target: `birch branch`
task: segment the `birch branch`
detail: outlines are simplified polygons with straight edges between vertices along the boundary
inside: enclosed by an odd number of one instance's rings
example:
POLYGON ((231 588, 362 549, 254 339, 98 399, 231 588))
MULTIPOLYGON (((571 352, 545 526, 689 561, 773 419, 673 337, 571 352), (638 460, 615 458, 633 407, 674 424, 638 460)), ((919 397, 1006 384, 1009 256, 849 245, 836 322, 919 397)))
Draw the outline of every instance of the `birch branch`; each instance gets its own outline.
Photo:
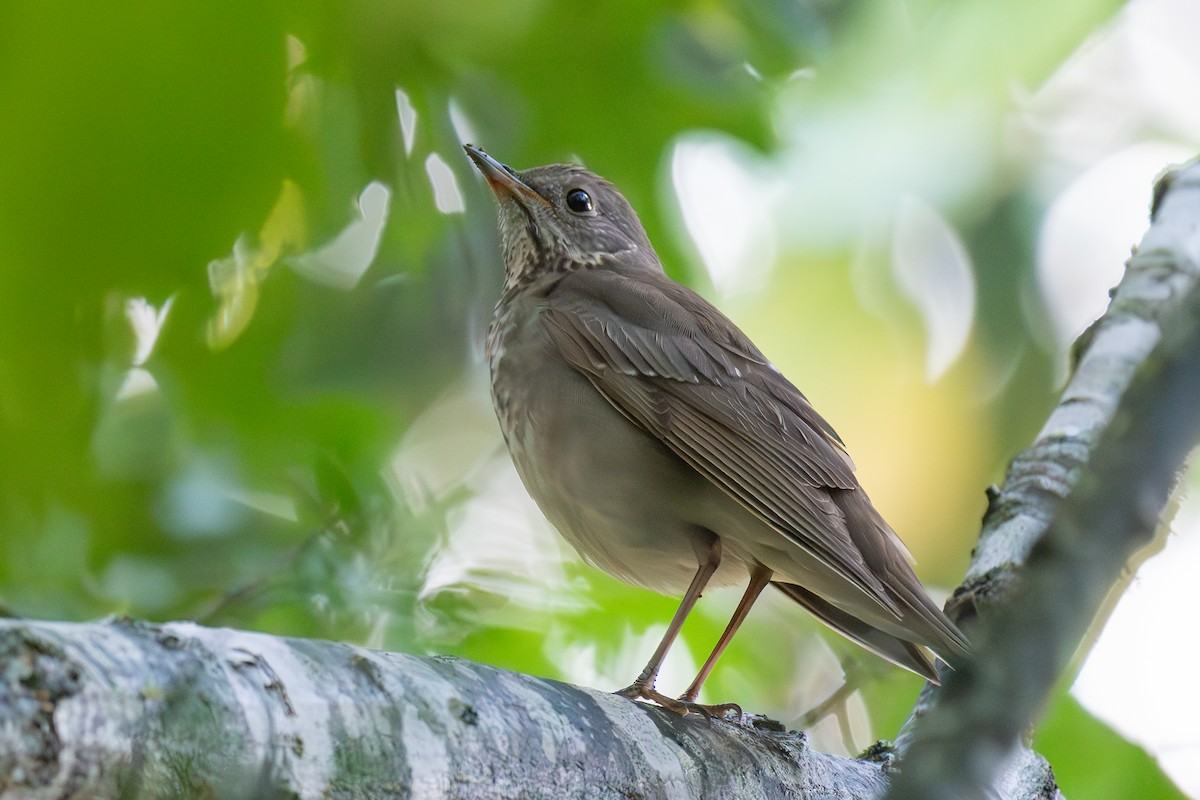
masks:
POLYGON ((526 798, 804 798, 838 800, 879 797, 887 784, 882 762, 827 755, 811 750, 802 734, 679 715, 612 695, 454 659, 385 653, 333 642, 294 639, 183 623, 152 625, 119 619, 87 624, 0 620, 0 799, 25 800, 88 798, 526 798))
POLYGON ((1078 342, 1079 361, 1058 405, 1032 446, 1012 461, 1004 489, 994 498, 955 610, 963 617, 980 610, 980 623, 972 632, 977 648, 971 663, 946 678, 941 688, 926 687, 898 744, 904 755, 890 798, 918 800, 968 800, 1004 792, 1004 763, 1016 752, 1028 757, 1022 734, 1032 724, 1126 564, 1152 537, 1184 463, 1200 434, 1200 164, 1195 162, 1168 175, 1156 185, 1151 227, 1131 260, 1107 312, 1078 342))

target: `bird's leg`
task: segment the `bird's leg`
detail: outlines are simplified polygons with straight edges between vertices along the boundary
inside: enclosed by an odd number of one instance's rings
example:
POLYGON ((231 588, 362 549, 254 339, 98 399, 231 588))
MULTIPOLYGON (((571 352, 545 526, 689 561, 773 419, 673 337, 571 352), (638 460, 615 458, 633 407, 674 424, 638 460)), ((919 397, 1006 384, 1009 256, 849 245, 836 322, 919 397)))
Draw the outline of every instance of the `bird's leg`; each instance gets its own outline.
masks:
POLYGON ((662 663, 669 649, 677 637, 686 618, 720 564, 722 552, 720 539, 710 534, 702 540, 698 539, 695 544, 699 566, 678 608, 658 646, 643 671, 631 685, 615 693, 630 699, 648 699, 681 714, 687 714, 686 706, 656 691, 654 687, 662 663))
MULTIPOLYGON (((720 657, 747 616, 752 606, 771 579, 773 571, 761 565, 757 565, 751 572, 750 581, 732 617, 710 655, 704 663, 696 677, 686 691, 680 696, 679 701, 689 705, 694 704, 702 686, 711 673, 720 657)), ((729 710, 737 710, 740 715, 741 709, 733 703, 706 707, 708 713, 720 716, 729 710)))

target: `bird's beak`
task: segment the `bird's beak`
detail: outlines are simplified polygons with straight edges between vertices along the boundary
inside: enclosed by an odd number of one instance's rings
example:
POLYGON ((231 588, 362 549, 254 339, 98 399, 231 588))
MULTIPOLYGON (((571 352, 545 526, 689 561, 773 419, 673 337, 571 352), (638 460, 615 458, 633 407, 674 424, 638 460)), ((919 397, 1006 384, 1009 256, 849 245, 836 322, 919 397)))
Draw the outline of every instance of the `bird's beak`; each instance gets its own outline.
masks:
POLYGON ((499 201, 503 202, 509 196, 523 206, 535 201, 549 206, 549 201, 518 178, 512 170, 494 159, 478 146, 465 144, 463 148, 487 181, 499 201))

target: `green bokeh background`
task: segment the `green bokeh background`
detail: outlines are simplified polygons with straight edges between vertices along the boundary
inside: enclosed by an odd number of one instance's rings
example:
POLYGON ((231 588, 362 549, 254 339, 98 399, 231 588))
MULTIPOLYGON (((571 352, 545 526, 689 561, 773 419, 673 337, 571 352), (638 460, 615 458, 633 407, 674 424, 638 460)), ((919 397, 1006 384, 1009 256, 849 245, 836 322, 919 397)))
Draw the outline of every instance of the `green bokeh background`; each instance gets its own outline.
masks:
MULTIPOLYGON (((952 588, 966 564, 988 484, 1000 480, 1006 459, 1029 441, 1053 403, 1061 352, 1054 352, 1032 289, 1034 240, 1048 203, 1031 158, 1015 157, 1004 141, 1015 85, 1035 88, 1120 7, 1112 1, 965 3, 804 0, 573 3, 544 0, 158 3, 7 2, 0 6, 0 609, 19 616, 82 620, 115 613, 354 641, 401 651, 449 653, 571 681, 636 672, 676 601, 624 586, 572 560, 533 516, 502 509, 484 496, 508 471, 488 405, 480 339, 500 282, 492 202, 459 150, 464 118, 486 148, 517 168, 578 157, 621 187, 638 210, 671 273, 716 299, 839 427, 875 500, 912 546, 927 584, 952 588), (767 166, 784 152, 848 165, 820 231, 798 219, 763 287, 719 297, 681 221, 669 165, 674 145, 699 131, 727 136, 767 166), (924 195, 957 232, 973 261, 979 301, 967 350, 938 381, 924 381, 922 320, 884 271, 867 274, 892 312, 866 307, 855 282, 871 208, 895 204, 869 167, 877 159, 907 162, 901 188, 924 195), (352 288, 334 288, 292 267, 356 219, 355 198, 373 180, 389 188, 390 206, 376 257, 352 288), (151 356, 139 365, 125 304, 136 297, 170 309, 151 356), (452 556, 455 538, 470 535, 502 554, 509 546, 535 567, 515 577, 477 551, 475 560, 452 556), (432 153, 453 173, 466 213, 439 212, 426 166, 432 153), (399 123, 397 89, 417 115, 409 153, 399 123), (839 142, 869 145, 859 154, 829 150, 839 142)), ((837 640, 824 645, 802 612, 771 597, 757 609, 709 685, 709 696, 792 720, 825 690, 802 677, 817 660, 865 659, 837 640)), ((1060 694, 1037 738, 1071 798, 1181 797, 1149 758, 1060 694)), ((894 735, 919 687, 912 676, 865 665, 879 675, 863 689, 854 746, 894 735)), ((686 630, 686 647, 698 660, 721 629, 737 593, 714 592, 686 630)))

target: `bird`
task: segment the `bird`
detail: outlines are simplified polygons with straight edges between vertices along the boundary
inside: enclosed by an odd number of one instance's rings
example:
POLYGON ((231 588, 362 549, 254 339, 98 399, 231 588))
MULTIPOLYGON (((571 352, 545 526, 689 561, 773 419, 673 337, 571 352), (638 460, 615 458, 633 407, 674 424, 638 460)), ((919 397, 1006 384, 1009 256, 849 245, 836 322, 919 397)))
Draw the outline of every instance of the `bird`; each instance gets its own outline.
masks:
POLYGON ((630 584, 683 599, 641 675, 616 694, 653 702, 681 714, 718 708, 697 703, 701 688, 762 591, 770 584, 835 631, 889 661, 937 684, 939 659, 953 667, 971 652, 967 638, 930 598, 912 569, 912 556, 861 488, 843 442, 829 423, 731 320, 698 293, 668 277, 635 211, 613 184, 576 164, 554 164, 516 171, 476 146, 466 144, 465 151, 497 198, 504 283, 485 337, 493 403, 507 448, 523 484, 544 515, 586 562, 630 584), (677 699, 657 690, 658 670, 704 589, 744 583, 747 587, 731 619, 695 679, 677 699))

